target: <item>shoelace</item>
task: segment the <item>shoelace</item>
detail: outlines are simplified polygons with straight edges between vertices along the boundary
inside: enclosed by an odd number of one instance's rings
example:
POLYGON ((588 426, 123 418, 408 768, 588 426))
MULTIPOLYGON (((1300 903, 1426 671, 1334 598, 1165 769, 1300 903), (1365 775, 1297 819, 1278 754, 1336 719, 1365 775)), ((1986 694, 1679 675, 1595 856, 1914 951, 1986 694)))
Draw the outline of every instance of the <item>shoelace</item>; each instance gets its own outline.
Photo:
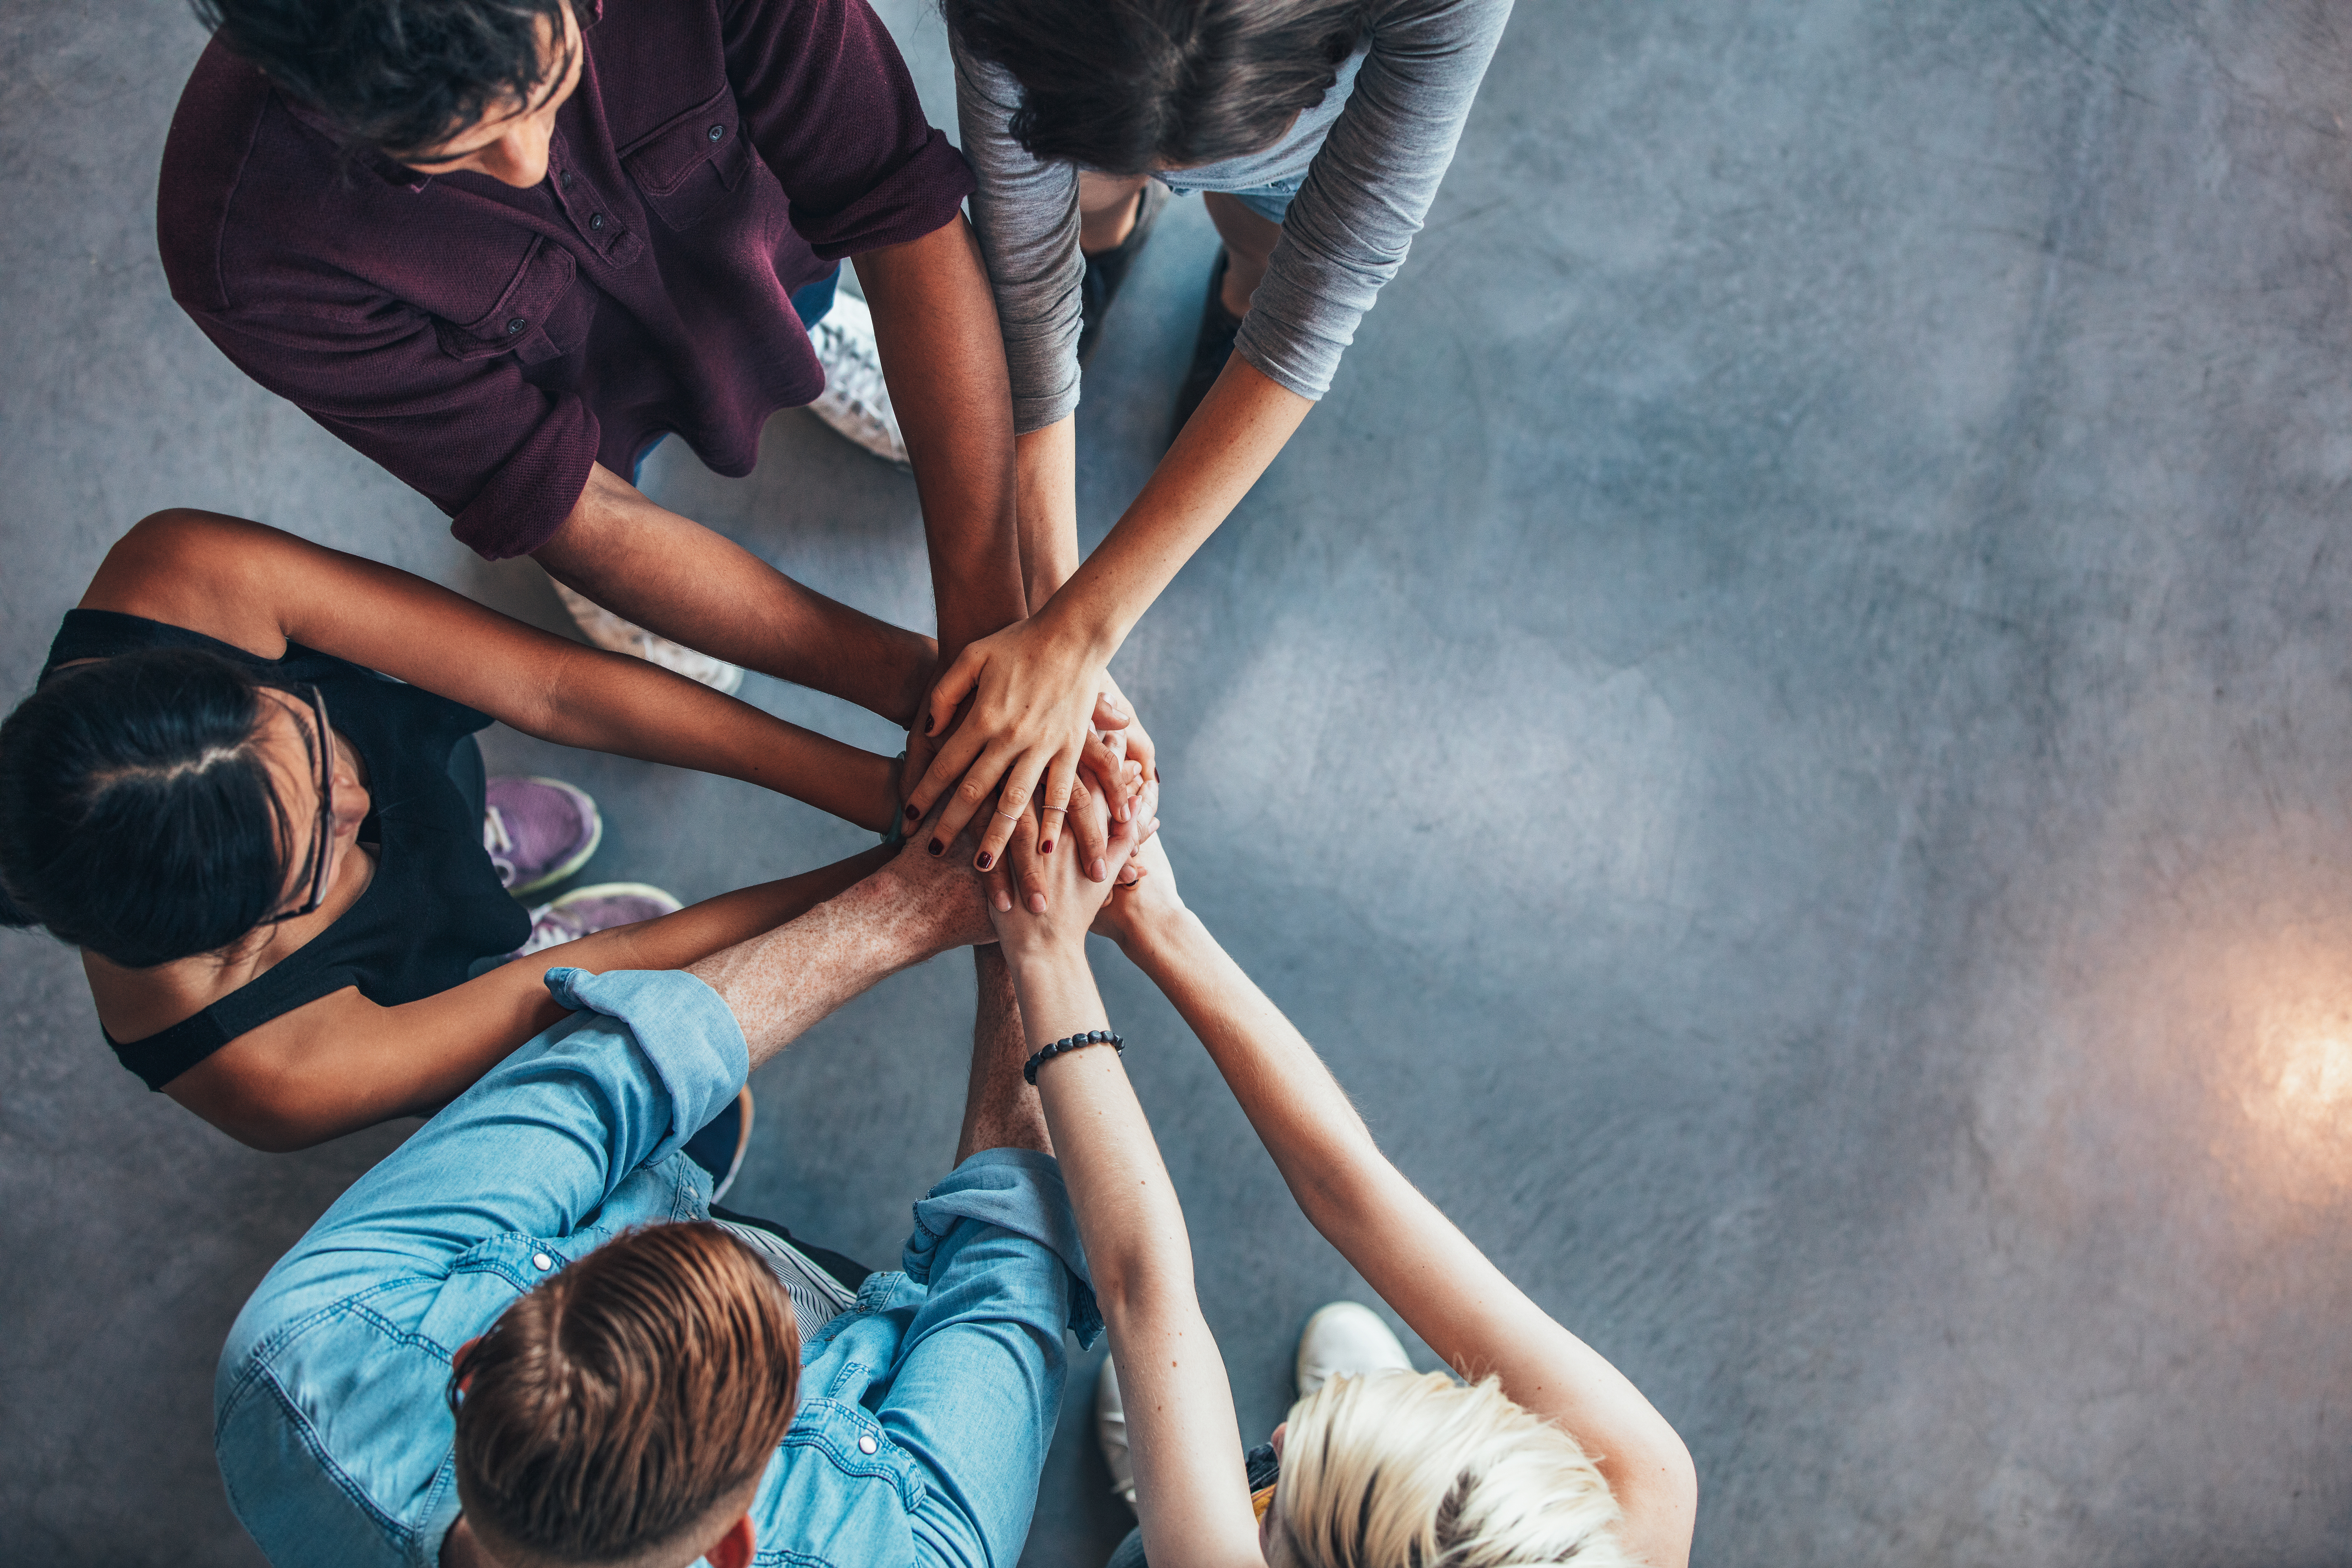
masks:
POLYGON ((494 805, 486 808, 483 835, 483 843, 486 853, 495 855, 512 852, 513 841, 504 823, 501 810, 494 805))

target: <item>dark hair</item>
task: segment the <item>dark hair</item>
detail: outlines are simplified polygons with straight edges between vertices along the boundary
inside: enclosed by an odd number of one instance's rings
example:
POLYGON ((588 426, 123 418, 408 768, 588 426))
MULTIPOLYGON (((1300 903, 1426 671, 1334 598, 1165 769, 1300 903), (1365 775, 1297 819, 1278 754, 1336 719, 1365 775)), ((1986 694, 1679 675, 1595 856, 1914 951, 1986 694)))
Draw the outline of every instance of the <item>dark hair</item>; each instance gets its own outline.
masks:
POLYGON ((250 931, 281 901, 292 845, 284 808, 253 742, 264 713, 253 674, 224 657, 200 649, 151 649, 67 668, 22 701, 0 727, 0 923, 44 926, 56 936, 135 969, 221 949, 250 931))
POLYGON ((351 145, 398 153, 424 148, 476 122, 491 104, 509 96, 526 102, 547 78, 536 25, 545 17, 562 38, 566 0, 190 0, 196 16, 229 49, 255 66, 286 94, 330 120, 351 145))
POLYGON ((962 49, 1011 73, 1023 90, 1009 124, 1012 134, 1031 154, 1124 175, 1197 164, 1261 151, 1276 142, 1299 113, 1319 103, 1369 26, 1364 0, 941 0, 948 26, 962 49))
POLYGON ((750 1249, 713 1224, 695 1222, 645 1226, 596 1249, 520 1298, 454 1362, 447 1397, 456 1415, 455 1458, 459 1500, 478 1531, 560 1562, 613 1562, 668 1543, 689 1551, 709 1542, 678 1540, 726 1496, 761 1475, 791 1424, 797 1392, 800 1346, 793 1307, 774 1275, 750 1249))

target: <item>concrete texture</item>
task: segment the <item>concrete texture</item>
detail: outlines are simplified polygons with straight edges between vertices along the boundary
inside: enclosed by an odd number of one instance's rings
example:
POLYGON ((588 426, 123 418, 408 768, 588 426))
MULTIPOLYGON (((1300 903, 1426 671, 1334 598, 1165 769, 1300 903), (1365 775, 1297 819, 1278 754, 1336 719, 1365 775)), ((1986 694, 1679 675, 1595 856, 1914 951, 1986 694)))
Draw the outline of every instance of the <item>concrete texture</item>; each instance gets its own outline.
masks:
MULTIPOLYGON (((1701 1564, 2322 1564, 2352 1558, 2352 684, 2345 675, 2352 311, 2347 311, 2352 30, 2326 1, 1525 0, 1413 259, 1368 321, 1326 406, 1143 624, 1116 668, 1165 750, 1168 830, 1190 898, 1328 1053, 1402 1165, 1551 1311, 1620 1363, 1686 1436, 1702 1474, 1701 1564)), ((150 227, 157 150, 199 35, 173 0, 0 0, 0 284, 8 491, 0 669, 17 689, 110 538, 167 502, 240 511, 428 574, 552 626, 561 614, 532 568, 477 563, 426 505, 232 371, 165 299, 150 227)), ((399 1128, 289 1158, 243 1152, 112 1065, 69 952, 11 935, 1 987, 0 1558, 55 1563, 256 1561, 223 1503, 207 1436, 213 1358, 251 1283, 399 1128)), ((950 958, 880 988, 768 1069, 740 1203, 885 1265, 952 1143, 969 1011, 966 963, 950 958)), ((1362 1288, 1302 1222, 1194 1045, 1130 969, 1104 953, 1105 985, 1195 1230, 1202 1291, 1253 1438, 1281 1413, 1292 1335, 1315 1304, 1362 1288)), ((773 421, 758 474, 730 483, 667 455, 656 490, 832 593, 913 621, 927 605, 912 487, 793 412, 773 421)), ((580 779, 613 825, 591 875, 655 879, 690 898, 843 854, 856 833, 749 787, 499 738, 492 761, 580 779)), ((1153 461, 1213 241, 1196 203, 1179 203, 1119 303, 1081 416, 1087 537, 1114 518, 1153 461)), ((1088 1444, 1076 1381, 1025 1563, 1091 1568, 1124 1525, 1088 1444)), ((877 725, 760 679, 754 700, 874 745, 877 725)), ((943 89, 939 22, 908 0, 887 8, 930 90, 943 89)))

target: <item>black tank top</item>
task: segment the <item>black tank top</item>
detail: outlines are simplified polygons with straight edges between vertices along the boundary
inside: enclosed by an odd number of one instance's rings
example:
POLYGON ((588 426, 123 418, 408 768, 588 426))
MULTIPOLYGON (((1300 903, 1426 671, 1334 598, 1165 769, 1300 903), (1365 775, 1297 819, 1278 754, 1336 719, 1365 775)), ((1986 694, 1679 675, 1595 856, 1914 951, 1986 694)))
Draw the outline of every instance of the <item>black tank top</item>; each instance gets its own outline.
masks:
POLYGON ((268 660, 194 631, 118 612, 68 611, 40 676, 44 684, 66 663, 154 648, 203 648, 247 667, 267 686, 300 693, 315 684, 325 700, 331 723, 365 762, 373 807, 357 835, 378 852, 372 881, 357 901, 328 928, 255 979, 178 1024, 135 1042, 108 1041, 125 1066, 156 1090, 244 1032, 348 985, 385 1007, 421 999, 462 983, 478 960, 513 951, 530 933, 529 913, 505 889, 482 846, 480 802, 469 801, 451 775, 452 750, 490 722, 488 715, 344 660, 289 642, 283 658, 268 660))

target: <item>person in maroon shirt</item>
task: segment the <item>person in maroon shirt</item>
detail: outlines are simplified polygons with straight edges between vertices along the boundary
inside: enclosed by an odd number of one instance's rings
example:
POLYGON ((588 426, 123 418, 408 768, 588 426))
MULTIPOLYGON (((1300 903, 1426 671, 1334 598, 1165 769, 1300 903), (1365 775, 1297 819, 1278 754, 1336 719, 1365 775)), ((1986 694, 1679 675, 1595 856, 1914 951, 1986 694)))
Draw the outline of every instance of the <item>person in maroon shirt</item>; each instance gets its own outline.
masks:
POLYGON ((908 725, 943 658, 1025 615, 1007 375, 989 286, 961 204, 974 182, 960 154, 926 120, 896 46, 862 0, 195 0, 215 34, 184 89, 165 147, 158 201, 158 240, 173 297, 231 361, 442 507, 457 538, 493 560, 526 553, 594 604, 702 652, 826 691, 908 725), (630 482, 650 445, 675 433, 720 474, 748 473, 768 414, 815 398, 826 382, 794 301, 822 300, 841 258, 855 258, 922 505, 937 603, 939 644, 810 592, 720 535, 653 503, 630 482))

